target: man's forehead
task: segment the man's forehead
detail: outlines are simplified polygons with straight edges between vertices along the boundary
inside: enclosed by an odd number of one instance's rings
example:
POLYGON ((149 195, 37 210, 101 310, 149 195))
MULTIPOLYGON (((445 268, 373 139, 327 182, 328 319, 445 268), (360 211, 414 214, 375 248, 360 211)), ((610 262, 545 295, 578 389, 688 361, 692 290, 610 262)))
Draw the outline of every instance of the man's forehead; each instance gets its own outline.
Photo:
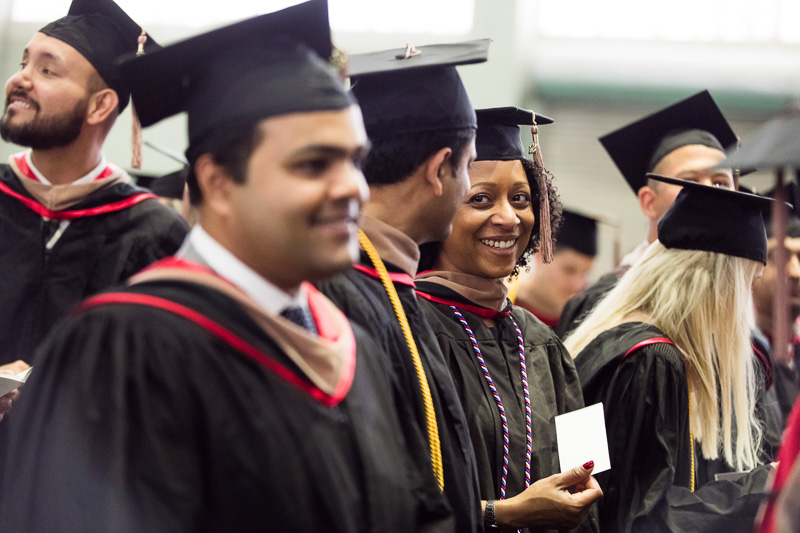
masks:
POLYGON ((36 56, 50 59, 74 66, 81 65, 83 68, 94 69, 89 61, 73 47, 65 42, 37 31, 33 36, 28 43, 23 51, 23 55, 32 56, 36 56))
POLYGON ((361 116, 357 106, 351 106, 341 109, 307 111, 283 114, 264 118, 259 121, 260 128, 266 133, 275 133, 296 131, 308 134, 324 135, 328 130, 345 128, 357 136, 363 136, 366 140, 366 134, 361 116))
POLYGON ((314 147, 331 149, 352 150, 366 147, 369 143, 357 106, 338 110, 330 110, 294 113, 270 117, 263 119, 259 122, 259 128, 263 135, 263 142, 273 141, 280 149, 292 151, 310 149, 314 147))
POLYGON ((713 166, 725 159, 725 153, 717 149, 702 145, 685 145, 670 152, 660 160, 654 169, 655 173, 666 167, 670 167, 673 172, 703 172, 710 175, 721 174, 732 176, 732 168, 716 168, 713 166))
POLYGON ((785 237, 784 243, 787 249, 791 252, 796 253, 800 252, 800 237, 795 238, 789 237, 785 237))

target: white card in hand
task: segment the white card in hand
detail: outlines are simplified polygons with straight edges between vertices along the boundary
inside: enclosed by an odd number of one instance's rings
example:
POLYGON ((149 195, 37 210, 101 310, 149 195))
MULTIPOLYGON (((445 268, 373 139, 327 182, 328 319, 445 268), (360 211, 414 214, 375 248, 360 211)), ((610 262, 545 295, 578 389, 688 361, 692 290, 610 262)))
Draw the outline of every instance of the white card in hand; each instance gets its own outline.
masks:
POLYGON ((28 369, 15 375, 0 374, 0 396, 4 396, 25 383, 33 367, 29 367, 28 369))
POLYGON ((574 467, 584 464, 589 461, 594 461, 593 475, 611 469, 603 408, 602 402, 587 407, 555 417, 555 425, 557 438, 560 467, 562 473, 574 467))

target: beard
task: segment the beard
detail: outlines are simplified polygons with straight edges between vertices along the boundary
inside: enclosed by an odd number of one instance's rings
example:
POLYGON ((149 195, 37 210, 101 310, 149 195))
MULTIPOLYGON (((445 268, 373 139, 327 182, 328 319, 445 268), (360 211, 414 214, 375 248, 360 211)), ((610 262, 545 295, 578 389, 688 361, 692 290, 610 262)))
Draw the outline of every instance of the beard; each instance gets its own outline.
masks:
POLYGON ((88 105, 88 100, 84 100, 75 107, 72 112, 53 117, 39 117, 40 109, 37 102, 33 102, 36 115, 27 123, 15 125, 10 122, 17 110, 7 108, 0 122, 0 135, 4 141, 38 150, 44 150, 66 146, 75 141, 80 134, 88 105))

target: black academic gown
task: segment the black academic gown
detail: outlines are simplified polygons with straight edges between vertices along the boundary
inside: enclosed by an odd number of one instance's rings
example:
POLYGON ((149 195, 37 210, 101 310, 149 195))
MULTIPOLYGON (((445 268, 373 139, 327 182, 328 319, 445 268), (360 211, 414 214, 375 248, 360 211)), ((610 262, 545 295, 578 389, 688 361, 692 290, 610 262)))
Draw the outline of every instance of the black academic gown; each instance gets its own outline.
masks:
POLYGON ((662 343, 654 344, 638 349, 623 359, 625 353, 641 341, 666 335, 653 326, 638 322, 623 324, 601 333, 575 359, 586 403, 603 402, 612 470, 596 475, 605 493, 600 508, 601 530, 616 533, 680 531, 742 533, 751 531, 768 473, 768 466, 758 467, 736 481, 710 481, 701 485, 698 481, 695 492, 689 491, 692 465, 689 423, 688 386, 683 357, 674 346, 662 343))
MULTIPOLYGON (((0 293, 2 300, 0 307, 0 365, 17 359, 30 360, 36 347, 57 320, 84 298, 123 281, 146 266, 177 251, 188 230, 186 223, 175 213, 154 199, 147 199, 132 206, 102 214, 88 215, 71 220, 66 230, 50 251, 45 248, 59 221, 47 221, 17 198, 5 192, 0 192, 0 224, 3 228, 3 236, 0 240, 0 293)), ((126 183, 117 184, 94 192, 69 209, 69 211, 100 209, 131 198, 147 191, 126 183)), ((0 165, 0 183, 25 198, 33 200, 8 165, 0 165)))
POLYGON ((558 325, 554 328, 558 336, 564 341, 581 322, 608 293, 614 288, 621 278, 630 267, 626 265, 621 265, 612 271, 602 276, 593 284, 567 302, 562 311, 558 325))
MULTIPOLYGON (((406 532, 412 530, 405 453, 389 395, 388 377, 363 351, 375 348, 356 330, 358 350, 353 385, 341 403, 330 407, 203 327, 170 311, 127 303, 98 306, 62 322, 43 345, 17 410, 0 505, 0 531, 17 533, 290 532, 406 532)), ((136 284, 124 292, 154 296, 176 302, 217 322, 310 385, 295 365, 234 300, 208 287, 185 282, 165 281, 136 284)))
MULTIPOLYGON (((451 377, 435 336, 420 308, 412 286, 401 283, 394 283, 406 314, 425 370, 437 416, 444 471, 444 495, 440 492, 432 471, 421 393, 407 345, 381 281, 356 269, 319 284, 319 289, 335 303, 351 320, 367 329, 387 355, 383 363, 391 375, 396 407, 416 470, 416 493, 419 505, 416 522, 415 531, 452 531, 467 533, 482 530, 482 519, 474 454, 471 444, 466 420, 451 377)), ((372 267, 363 251, 360 262, 363 266, 372 267)), ((385 267, 391 272, 401 272, 388 262, 385 267)))
MULTIPOLYGON (((776 413, 775 398, 776 392, 770 388, 774 366, 768 356, 760 356, 758 335, 754 334, 754 355, 759 362, 760 372, 756 403, 756 414, 763 431, 761 458, 766 462, 773 461, 779 449, 782 429, 784 424, 780 419, 780 414, 776 413)), ((613 271, 603 276, 594 284, 568 302, 563 310, 556 332, 561 339, 566 339, 580 324, 594 308, 616 285, 625 273, 630 269, 630 265, 621 265, 613 271)), ((722 459, 707 459, 698 453, 695 468, 699 485, 714 480, 716 475, 732 472, 731 468, 722 459)), ((761 347, 762 352, 767 354, 767 349, 761 347)))
MULTIPOLYGON (((553 331, 525 309, 509 305, 513 319, 521 330, 525 347, 532 428, 531 483, 560 472, 554 417, 584 407, 578 375, 570 356, 553 331)), ((502 424, 496 403, 473 349, 471 340, 449 305, 420 298, 420 305, 435 333, 450 370, 466 415, 475 452, 482 500, 498 499, 503 465, 503 441, 502 424)), ((491 328, 476 314, 461 307, 460 312, 472 330, 504 407, 509 429, 509 462, 506 497, 511 497, 525 491, 526 426, 525 407, 521 376, 517 333, 509 316, 495 318, 496 329, 491 328)), ((417 290, 441 299, 479 307, 448 288, 432 282, 417 281, 417 290)), ((597 531, 597 514, 594 510, 586 519, 580 531, 597 531)), ((543 532, 556 530, 536 529, 527 531, 543 532)))

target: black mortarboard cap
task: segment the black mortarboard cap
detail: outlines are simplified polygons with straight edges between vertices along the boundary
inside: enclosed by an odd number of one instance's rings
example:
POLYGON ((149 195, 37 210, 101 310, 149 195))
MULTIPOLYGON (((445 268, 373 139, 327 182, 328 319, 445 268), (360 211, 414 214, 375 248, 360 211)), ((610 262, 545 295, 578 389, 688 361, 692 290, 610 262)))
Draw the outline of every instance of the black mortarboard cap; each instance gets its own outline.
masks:
POLYGON ((185 40, 149 54, 124 61, 121 67, 131 86, 132 94, 142 125, 147 126, 183 111, 187 111, 190 150, 212 132, 284 114, 343 109, 355 103, 346 91, 343 82, 328 62, 332 48, 326 0, 313 0, 281 10, 246 20, 185 40))
POLYGON ((490 160, 501 161, 526 159, 527 151, 523 146, 520 135, 519 125, 534 125, 534 119, 537 125, 551 124, 554 120, 544 115, 536 114, 532 111, 512 106, 476 110, 478 128, 476 139, 477 161, 490 160))
POLYGON ((648 174, 648 178, 683 187, 672 205, 658 222, 658 239, 667 248, 702 250, 750 259, 766 264, 767 252, 767 240, 765 220, 774 200, 760 196, 721 188, 706 186, 689 181, 648 174))
MULTIPOLYGON (((60 40, 71 46, 87 59, 107 85, 117 93, 120 111, 126 107, 130 96, 130 92, 115 62, 119 56, 129 53, 135 53, 138 48, 138 39, 142 31, 142 27, 135 22, 112 0, 73 0, 67 16, 50 23, 39 30, 41 33, 60 40)), ((144 48, 146 54, 160 47, 148 35, 144 48)))
POLYGON ((703 91, 697 94, 650 115, 600 138, 600 141, 635 193, 648 183, 645 176, 668 153, 683 146, 699 144, 723 150, 736 144, 737 137, 708 91, 703 91))
POLYGON ((177 171, 164 175, 155 175, 138 171, 130 171, 136 178, 136 185, 147 188, 155 194, 161 197, 176 199, 182 199, 188 173, 188 167, 184 167, 177 171))
POLYGON ((368 135, 372 137, 473 128, 477 127, 475 113, 455 66, 487 61, 490 39, 459 43, 424 46, 413 49, 397 49, 350 56, 348 68, 352 83, 352 90, 360 105, 368 135))
POLYGON ((573 249, 585 255, 593 257, 597 255, 598 240, 597 235, 597 219, 572 211, 564 209, 562 213, 561 225, 557 233, 556 246, 556 250, 566 247, 573 249))
POLYGON ((729 152, 729 156, 725 164, 745 168, 756 168, 764 170, 791 167, 800 168, 800 109, 790 108, 769 121, 754 134, 747 139, 738 150, 729 152))

